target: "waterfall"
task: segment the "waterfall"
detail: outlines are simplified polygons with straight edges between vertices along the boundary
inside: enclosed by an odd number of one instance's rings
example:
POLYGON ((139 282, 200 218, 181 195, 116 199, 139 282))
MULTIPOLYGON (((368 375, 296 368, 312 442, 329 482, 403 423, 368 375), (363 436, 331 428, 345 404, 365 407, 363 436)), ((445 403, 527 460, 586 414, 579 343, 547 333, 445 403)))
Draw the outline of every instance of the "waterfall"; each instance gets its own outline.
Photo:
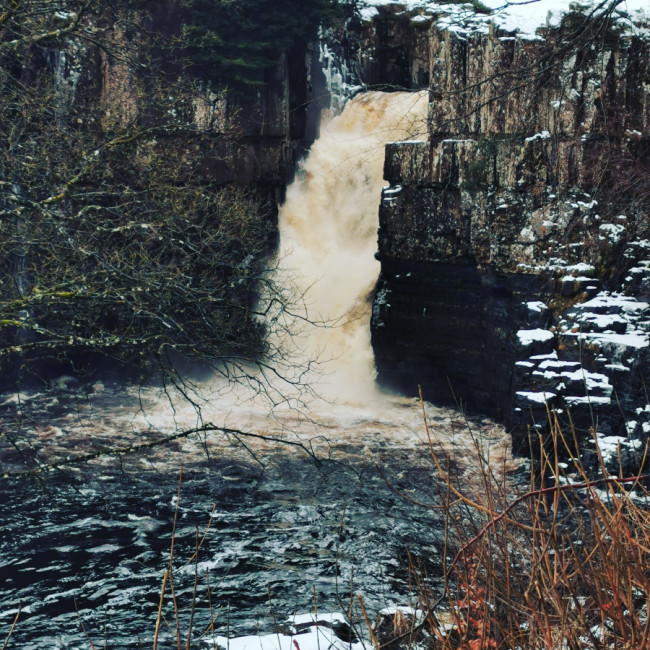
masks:
MULTIPOLYGON (((103 385, 0 397, 0 403, 40 465, 103 449, 140 450, 122 457, 107 454, 73 468, 74 483, 45 490, 33 490, 27 481, 14 481, 3 490, 3 534, 15 543, 0 544, 0 563, 8 577, 0 599, 3 624, 12 619, 22 601, 28 604, 11 640, 28 650, 45 647, 79 647, 106 634, 115 647, 126 647, 139 635, 150 633, 158 603, 150 603, 168 561, 169 533, 177 516, 174 585, 182 609, 196 588, 195 570, 204 575, 213 605, 196 608, 195 629, 215 629, 215 634, 263 634, 275 629, 272 609, 295 622, 318 605, 319 619, 340 607, 340 587, 362 593, 369 612, 412 599, 412 581, 403 561, 407 549, 424 549, 433 569, 443 562, 439 512, 403 499, 374 468, 380 464, 402 492, 437 492, 427 451, 431 439, 422 422, 422 406, 416 398, 377 399, 369 331, 370 299, 380 267, 374 258, 385 143, 423 137, 428 93, 367 93, 350 100, 342 114, 323 123, 320 136, 299 170, 280 212, 280 244, 276 268, 264 278, 292 293, 304 311, 287 320, 286 341, 269 341, 269 346, 293 345, 297 358, 284 366, 328 399, 307 412, 283 407, 293 402, 278 392, 279 408, 270 413, 264 392, 265 370, 275 379, 271 362, 284 363, 270 352, 268 367, 242 366, 243 381, 220 375, 182 384, 182 390, 103 385), (80 599, 84 628, 72 624, 71 594, 80 599), (327 360, 319 371, 302 376, 300 369, 316 358, 327 360), (195 548, 195 521, 204 530, 200 550, 195 548), (176 498, 178 467, 184 467, 181 499, 176 498), (227 620, 213 618, 213 607, 228 611, 227 620), (222 433, 203 424, 228 427, 222 433)), ((469 450, 479 444, 497 472, 509 469, 510 438, 488 422, 467 427, 464 415, 426 404, 434 444, 442 446, 461 484, 477 472, 469 450)), ((279 336, 272 319, 290 315, 282 310, 269 318, 270 339, 279 336)), ((4 448, 3 462, 23 462, 22 456, 4 448)), ((173 645, 173 630, 164 630, 166 647, 173 645)), ((242 641, 221 643, 234 649, 242 641)), ((244 637, 253 645, 264 638, 244 637)))
POLYGON ((279 218, 280 240, 278 281, 291 286, 295 298, 302 303, 304 311, 301 315, 317 325, 304 327, 299 335, 292 331, 290 344, 303 364, 318 359, 319 372, 308 374, 307 379, 315 392, 329 400, 355 404, 366 403, 377 395, 369 326, 372 294, 379 272, 379 263, 374 259, 377 243, 378 209, 381 197, 385 145, 390 142, 426 137, 428 92, 396 93, 366 92, 349 101, 341 114, 325 121, 321 126, 319 137, 300 166, 296 179, 289 187, 279 218))

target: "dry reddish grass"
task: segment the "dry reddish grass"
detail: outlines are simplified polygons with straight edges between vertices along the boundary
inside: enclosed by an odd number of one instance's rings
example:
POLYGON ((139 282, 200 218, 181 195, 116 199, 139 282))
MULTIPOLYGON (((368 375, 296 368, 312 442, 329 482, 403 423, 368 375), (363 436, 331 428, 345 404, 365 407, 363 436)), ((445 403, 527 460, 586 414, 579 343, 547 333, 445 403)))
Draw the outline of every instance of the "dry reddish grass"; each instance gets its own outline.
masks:
MULTIPOLYGON (((523 493, 513 495, 502 477, 496 477, 485 463, 477 462, 481 487, 458 483, 447 469, 445 458, 430 444, 430 455, 447 491, 442 496, 446 516, 448 548, 457 550, 453 559, 444 569, 444 596, 435 601, 422 571, 414 571, 422 608, 428 613, 427 623, 434 648, 447 650, 522 649, 650 649, 650 496, 647 490, 649 475, 610 476, 601 457, 598 478, 589 476, 576 453, 575 434, 568 440, 551 412, 551 444, 540 442, 539 463, 532 463, 529 489, 523 493), (563 470, 561 459, 566 459, 569 468, 563 470)), ((477 441, 477 460, 483 458, 477 441)))

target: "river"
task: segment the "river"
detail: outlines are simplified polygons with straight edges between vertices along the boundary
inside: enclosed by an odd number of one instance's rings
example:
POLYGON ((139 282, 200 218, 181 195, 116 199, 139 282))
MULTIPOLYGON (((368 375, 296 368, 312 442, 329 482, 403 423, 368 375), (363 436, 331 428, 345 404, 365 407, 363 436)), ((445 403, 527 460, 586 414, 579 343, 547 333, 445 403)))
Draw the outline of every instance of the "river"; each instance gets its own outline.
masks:
MULTIPOLYGON (((184 635, 194 600, 194 647, 199 647, 213 617, 213 633, 230 636, 272 631, 275 619, 313 610, 344 611, 361 594, 370 614, 387 605, 415 603, 408 558, 421 561, 434 592, 439 588, 444 532, 442 511, 417 505, 439 503, 440 482, 432 462, 419 401, 390 395, 375 386, 369 334, 370 297, 379 269, 375 260, 377 211, 382 185, 383 148, 386 142, 423 137, 428 103, 427 93, 367 93, 350 102, 342 114, 327 121, 289 189, 280 216, 280 247, 274 279, 289 287, 299 308, 300 331, 279 312, 271 344, 284 353, 280 379, 266 392, 204 376, 189 387, 193 404, 176 390, 101 383, 82 387, 66 377, 43 391, 0 395, 4 434, 0 444, 2 483, 0 558, 0 644, 20 609, 8 648, 120 648, 152 646, 163 577, 169 562, 173 526, 176 518, 173 581, 184 635), (106 453, 130 446, 132 453, 106 453)), ((470 423, 460 413, 426 404, 435 450, 446 455, 460 484, 473 480, 477 466, 475 446, 498 467, 509 466, 509 440, 502 428, 484 418, 470 423)), ((165 593, 160 648, 174 645, 173 610, 169 589, 165 593)))

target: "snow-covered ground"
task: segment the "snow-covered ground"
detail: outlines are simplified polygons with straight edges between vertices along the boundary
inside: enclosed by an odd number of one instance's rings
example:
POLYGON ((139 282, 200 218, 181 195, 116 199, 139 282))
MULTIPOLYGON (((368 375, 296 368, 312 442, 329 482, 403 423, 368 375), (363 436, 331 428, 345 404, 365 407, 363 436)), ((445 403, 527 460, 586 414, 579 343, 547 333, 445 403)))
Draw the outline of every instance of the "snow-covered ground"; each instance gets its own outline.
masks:
MULTIPOLYGON (((418 15, 417 20, 426 20, 432 16, 439 16, 438 23, 441 27, 458 32, 480 31, 487 32, 491 23, 507 31, 516 32, 523 38, 537 38, 536 31, 539 27, 558 25, 563 15, 567 13, 571 3, 566 0, 483 0, 480 4, 493 12, 489 14, 476 12, 476 7, 470 3, 445 3, 422 0, 404 0, 400 2, 393 0, 362 0, 360 4, 362 18, 369 20, 378 13, 378 7, 391 4, 399 4, 405 6, 407 10, 418 15)), ((613 15, 633 29, 633 24, 650 20, 650 3, 646 0, 624 0, 617 4, 613 15)), ((586 0, 580 3, 586 12, 602 3, 595 0, 586 0)))
POLYGON ((344 615, 340 613, 311 613, 295 616, 282 625, 283 631, 270 634, 241 636, 231 638, 220 636, 212 639, 208 638, 206 642, 209 646, 223 650, 320 650, 326 648, 330 650, 365 650, 365 645, 357 639, 348 624, 344 615))

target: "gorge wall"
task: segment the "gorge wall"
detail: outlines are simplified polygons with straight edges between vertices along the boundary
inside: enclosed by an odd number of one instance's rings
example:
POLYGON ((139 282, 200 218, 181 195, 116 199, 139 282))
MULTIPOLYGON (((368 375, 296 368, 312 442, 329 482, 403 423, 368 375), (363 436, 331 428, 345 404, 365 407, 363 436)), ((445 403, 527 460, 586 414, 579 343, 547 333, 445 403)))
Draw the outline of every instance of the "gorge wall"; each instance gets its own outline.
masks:
MULTIPOLYGON (((389 183, 380 205, 378 253, 382 270, 374 301, 372 334, 379 380, 391 387, 416 395, 419 384, 428 400, 457 403, 498 416, 513 430, 515 448, 526 449, 529 428, 546 431, 548 406, 583 432, 591 428, 635 449, 649 434, 647 395, 650 276, 648 253, 650 170, 650 42, 647 29, 616 20, 610 15, 591 20, 572 13, 557 26, 541 28, 533 39, 494 26, 443 28, 440 15, 423 16, 411 13, 411 49, 405 48, 402 84, 427 81, 430 90, 429 141, 396 143, 387 147, 385 177, 389 183), (429 61, 428 75, 421 74, 420 61, 429 61)), ((404 6, 395 8, 392 36, 405 43, 404 6)), ((373 18, 386 34, 388 8, 373 18)))
MULTIPOLYGON (((282 198, 287 181, 292 177, 297 155, 308 131, 308 112, 313 103, 309 74, 313 53, 311 47, 301 44, 283 53, 275 65, 268 65, 261 74, 259 81, 237 89, 219 90, 219 86, 204 80, 210 76, 211 63, 193 63, 181 38, 187 19, 182 3, 169 1, 143 4, 137 8, 127 2, 111 6, 112 13, 86 12, 68 38, 47 38, 38 49, 21 60, 21 77, 27 81, 46 70, 53 77, 58 96, 58 115, 63 121, 73 116, 81 125, 84 121, 99 141, 121 131, 137 134, 144 157, 154 150, 167 157, 177 157, 180 171, 199 175, 207 182, 218 185, 234 184, 259 190, 273 203, 282 198)), ((60 12, 59 22, 65 26, 68 14, 60 12)))
POLYGON ((89 377, 101 370, 123 379, 175 369, 168 353, 208 363, 225 358, 259 359, 267 350, 263 327, 253 313, 261 282, 277 240, 277 209, 308 131, 310 41, 315 39, 322 1, 305 2, 298 21, 293 3, 249 0, 223 3, 194 0, 134 3, 126 0, 86 3, 64 0, 59 3, 13 3, 0 20, 0 136, 3 142, 0 171, 0 388, 46 384, 61 373, 89 377))

